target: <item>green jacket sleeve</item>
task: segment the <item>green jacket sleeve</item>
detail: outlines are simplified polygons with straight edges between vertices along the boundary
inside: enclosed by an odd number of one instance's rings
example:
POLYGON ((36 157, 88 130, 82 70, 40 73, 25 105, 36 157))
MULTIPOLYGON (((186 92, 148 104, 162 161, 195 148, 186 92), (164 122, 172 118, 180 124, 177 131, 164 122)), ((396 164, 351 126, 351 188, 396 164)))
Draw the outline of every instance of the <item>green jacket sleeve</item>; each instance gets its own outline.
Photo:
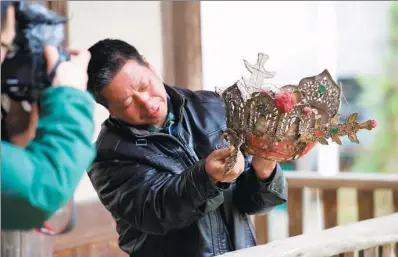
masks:
POLYGON ((95 153, 95 148, 91 141, 93 136, 94 128, 94 121, 93 117, 94 101, 90 93, 68 87, 52 87, 43 92, 40 104, 40 117, 35 137, 25 149, 3 141, 1 143, 1 220, 2 229, 30 229, 39 226, 72 198, 74 192, 84 173, 93 160, 95 153))

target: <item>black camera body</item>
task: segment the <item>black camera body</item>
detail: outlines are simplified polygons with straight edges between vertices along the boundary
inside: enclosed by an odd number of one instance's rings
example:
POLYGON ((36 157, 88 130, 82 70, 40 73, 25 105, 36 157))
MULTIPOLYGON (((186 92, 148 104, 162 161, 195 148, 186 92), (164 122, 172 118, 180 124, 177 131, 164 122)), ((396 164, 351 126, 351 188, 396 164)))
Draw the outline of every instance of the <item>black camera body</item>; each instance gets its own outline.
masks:
POLYGON ((44 56, 44 46, 49 45, 58 47, 60 61, 65 61, 70 59, 70 55, 62 46, 64 39, 64 24, 67 22, 65 18, 50 10, 40 3, 32 3, 14 2, 16 22, 16 36, 14 43, 19 50, 12 58, 6 59, 1 66, 1 90, 2 94, 6 94, 12 99, 18 101, 27 101, 32 102, 37 100, 43 90, 50 86, 53 78, 47 74, 47 65, 44 56))

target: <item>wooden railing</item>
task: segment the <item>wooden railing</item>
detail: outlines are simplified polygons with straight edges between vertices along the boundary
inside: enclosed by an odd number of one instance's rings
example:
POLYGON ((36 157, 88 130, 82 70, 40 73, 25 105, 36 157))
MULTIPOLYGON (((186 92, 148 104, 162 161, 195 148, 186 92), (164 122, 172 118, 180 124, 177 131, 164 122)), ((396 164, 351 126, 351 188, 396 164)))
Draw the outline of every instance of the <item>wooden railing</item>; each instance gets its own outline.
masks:
POLYGON ((292 237, 282 240, 274 241, 267 244, 240 250, 222 255, 222 257, 300 257, 307 257, 350 256, 351 252, 359 250, 359 257, 367 256, 368 257, 398 257, 398 213, 371 219, 347 225, 340 226, 309 234, 292 237))
MULTIPOLYGON (((330 176, 326 177, 313 172, 290 172, 286 174, 289 189, 288 194, 288 236, 291 237, 303 234, 303 229, 304 225, 303 216, 304 209, 303 204, 303 192, 305 188, 318 189, 323 208, 323 227, 326 229, 334 227, 338 225, 337 219, 338 215, 338 203, 337 199, 338 191, 344 188, 354 188, 357 192, 358 221, 375 218, 375 199, 374 194, 376 190, 385 189, 392 191, 393 205, 393 212, 398 212, 398 175, 384 174, 341 173, 335 176, 330 176)), ((269 241, 268 228, 268 219, 267 215, 255 216, 255 223, 256 233, 259 244, 265 244, 269 241)))
MULTIPOLYGON (((289 239, 269 242, 268 227, 268 215, 254 217, 257 238, 260 245, 268 244, 264 246, 255 247, 251 253, 259 254, 255 256, 276 256, 312 256, 308 247, 317 245, 321 246, 314 254, 322 250, 334 249, 325 256, 346 252, 345 256, 354 256, 352 251, 396 242, 396 232, 387 229, 395 229, 398 224, 397 214, 376 219, 371 222, 366 221, 337 228, 338 222, 337 216, 339 212, 337 195, 339 190, 346 188, 354 188, 357 192, 358 220, 366 220, 375 217, 374 203, 375 205, 374 191, 381 189, 386 189, 391 191, 393 198, 393 211, 398 213, 398 175, 376 174, 362 174, 342 173, 332 177, 324 177, 315 173, 299 172, 286 173, 289 188, 288 205, 288 233, 289 239), (309 235, 303 235, 304 225, 303 215, 304 211, 303 199, 303 192, 305 188, 319 189, 323 209, 324 229, 335 227, 336 228, 309 235), (313 240, 313 244, 309 243, 304 247, 300 247, 301 242, 307 242, 313 240), (353 240, 358 234, 361 228, 361 236, 358 241, 353 240), (331 239, 332 235, 340 240, 335 241, 331 239), (382 236, 388 232, 391 237, 382 236), (324 239, 320 241, 315 241, 318 237, 324 239), (363 245, 365 238, 369 244, 363 245), (275 247, 279 249, 272 252, 275 247), (392 221, 388 225, 387 221, 392 221)), ((82 202, 77 204, 77 220, 75 229, 71 233, 53 238, 43 237, 34 232, 11 235, 19 245, 11 245, 3 256, 78 257, 82 256, 87 257, 106 256, 127 257, 127 255, 119 249, 115 224, 110 214, 98 200, 94 202, 82 202)), ((393 256, 383 254, 389 249, 387 245, 382 256, 393 256)), ((359 257, 364 256, 360 251, 359 257)))

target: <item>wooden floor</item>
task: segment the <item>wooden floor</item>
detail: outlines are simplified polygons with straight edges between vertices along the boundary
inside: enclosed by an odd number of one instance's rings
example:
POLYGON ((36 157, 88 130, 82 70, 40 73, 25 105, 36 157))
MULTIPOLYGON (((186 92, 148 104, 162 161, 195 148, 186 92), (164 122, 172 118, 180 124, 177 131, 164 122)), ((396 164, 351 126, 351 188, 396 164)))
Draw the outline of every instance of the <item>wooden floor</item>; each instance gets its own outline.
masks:
POLYGON ((121 250, 118 245, 118 236, 115 227, 115 223, 109 213, 99 201, 95 201, 93 202, 84 202, 77 205, 77 217, 76 228, 71 232, 65 235, 58 236, 54 242, 54 248, 55 252, 54 257, 97 257, 101 256, 124 257, 129 256, 121 250))

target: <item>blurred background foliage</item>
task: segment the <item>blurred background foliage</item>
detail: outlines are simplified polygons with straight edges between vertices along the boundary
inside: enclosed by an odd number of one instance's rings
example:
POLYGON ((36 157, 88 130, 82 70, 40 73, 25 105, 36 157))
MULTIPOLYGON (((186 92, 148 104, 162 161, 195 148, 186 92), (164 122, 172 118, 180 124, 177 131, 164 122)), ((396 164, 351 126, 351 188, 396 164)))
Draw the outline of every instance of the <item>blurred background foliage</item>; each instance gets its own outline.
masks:
POLYGON ((374 131, 372 143, 368 145, 364 151, 356 157, 352 170, 358 172, 381 172, 398 173, 398 80, 398 2, 394 2, 391 7, 390 12, 390 33, 388 54, 385 58, 385 68, 383 74, 377 77, 364 77, 359 79, 359 83, 364 89, 359 98, 359 104, 367 108, 372 108, 379 127, 374 131))

